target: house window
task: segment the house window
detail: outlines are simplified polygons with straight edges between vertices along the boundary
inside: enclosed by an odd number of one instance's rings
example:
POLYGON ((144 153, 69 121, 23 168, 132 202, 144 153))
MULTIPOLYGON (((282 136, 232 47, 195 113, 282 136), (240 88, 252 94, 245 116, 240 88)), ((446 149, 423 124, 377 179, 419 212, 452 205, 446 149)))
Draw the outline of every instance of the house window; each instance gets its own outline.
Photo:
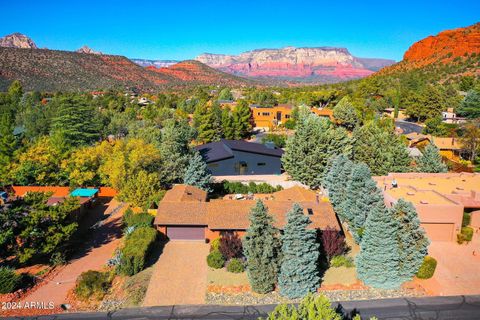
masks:
POLYGON ((268 116, 271 114, 268 112, 263 112, 262 115, 264 116, 268 116))
POLYGON ((307 211, 308 211, 308 215, 313 215, 313 210, 310 208, 308 208, 307 211))
POLYGON ((257 163, 257 166, 266 166, 266 163, 264 162, 261 162, 257 163))
POLYGON ((290 117, 290 115, 286 114, 285 117, 287 119, 291 118, 290 117))

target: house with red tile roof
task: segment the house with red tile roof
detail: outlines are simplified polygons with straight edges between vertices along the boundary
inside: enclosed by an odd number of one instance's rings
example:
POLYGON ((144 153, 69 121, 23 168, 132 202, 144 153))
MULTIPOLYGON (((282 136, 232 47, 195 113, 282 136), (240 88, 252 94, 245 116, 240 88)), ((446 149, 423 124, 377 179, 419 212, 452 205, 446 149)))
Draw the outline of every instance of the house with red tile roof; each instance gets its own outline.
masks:
POLYGON ((274 225, 280 229, 284 227, 286 220, 286 214, 292 207, 294 203, 300 204, 304 210, 304 214, 308 215, 311 221, 310 228, 322 230, 329 228, 341 231, 341 227, 330 203, 326 201, 313 191, 298 186, 276 192, 270 195, 255 195, 243 198, 229 197, 218 199, 208 200, 207 193, 195 187, 183 185, 176 185, 167 192, 158 207, 154 223, 158 230, 171 240, 205 240, 210 241, 225 233, 233 232, 242 237, 248 228, 250 211, 256 205, 256 199, 261 199, 274 219, 274 225))

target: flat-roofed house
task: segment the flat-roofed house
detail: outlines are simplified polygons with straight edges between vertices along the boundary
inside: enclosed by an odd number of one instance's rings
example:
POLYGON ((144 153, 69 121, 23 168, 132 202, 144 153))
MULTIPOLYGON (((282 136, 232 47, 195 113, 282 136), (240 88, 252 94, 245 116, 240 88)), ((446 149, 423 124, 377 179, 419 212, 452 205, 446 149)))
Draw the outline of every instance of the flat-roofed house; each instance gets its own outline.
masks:
POLYGON ((283 154, 283 150, 270 144, 263 144, 248 142, 241 140, 229 140, 223 139, 219 141, 205 144, 196 147, 206 162, 209 169, 213 176, 250 175, 258 175, 281 174, 281 158, 283 154))
POLYGON ((280 104, 272 107, 266 107, 254 105, 251 105, 250 108, 254 125, 254 127, 258 128, 262 128, 270 130, 277 126, 285 123, 289 119, 290 119, 293 108, 293 105, 284 104, 280 104))
MULTIPOLYGON (((154 223, 158 230, 171 240, 205 240, 210 241, 217 238, 226 233, 237 233, 240 237, 244 235, 249 226, 249 213, 256 203, 256 195, 249 199, 236 200, 230 199, 216 199, 208 201, 206 193, 195 187, 183 185, 176 185, 166 193, 159 205, 154 223)), ((268 196, 262 195, 257 196, 262 199, 269 212, 273 216, 275 226, 282 229, 286 222, 286 214, 292 207, 294 203, 299 203, 312 222, 309 227, 322 230, 329 228, 341 231, 340 225, 330 203, 323 201, 314 191, 298 187, 292 187, 272 194, 268 196)))
POLYGON ((468 173, 391 173, 387 176, 377 177, 374 178, 383 192, 386 205, 391 206, 402 197, 405 200, 413 203, 416 208, 422 226, 426 231, 430 239, 434 241, 455 241, 456 235, 460 231, 462 224, 463 213, 465 209, 480 209, 480 174, 468 173))

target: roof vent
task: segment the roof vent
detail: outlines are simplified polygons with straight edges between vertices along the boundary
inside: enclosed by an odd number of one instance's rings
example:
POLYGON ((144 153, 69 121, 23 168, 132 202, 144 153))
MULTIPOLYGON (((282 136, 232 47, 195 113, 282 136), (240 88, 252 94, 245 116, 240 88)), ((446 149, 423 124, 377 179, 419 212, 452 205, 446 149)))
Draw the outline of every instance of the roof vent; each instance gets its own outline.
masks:
POLYGON ((433 182, 429 182, 429 185, 435 185, 437 184, 433 182))
POLYGON ((412 196, 415 195, 415 193, 411 191, 407 192, 407 196, 408 195, 412 196))
POLYGON ((310 208, 308 208, 307 211, 308 211, 308 215, 313 215, 313 210, 310 208))
POLYGON ((424 200, 421 200, 420 203, 423 204, 428 204, 428 201, 424 200))
POLYGON ((464 188, 462 187, 456 187, 457 190, 464 190, 464 188))

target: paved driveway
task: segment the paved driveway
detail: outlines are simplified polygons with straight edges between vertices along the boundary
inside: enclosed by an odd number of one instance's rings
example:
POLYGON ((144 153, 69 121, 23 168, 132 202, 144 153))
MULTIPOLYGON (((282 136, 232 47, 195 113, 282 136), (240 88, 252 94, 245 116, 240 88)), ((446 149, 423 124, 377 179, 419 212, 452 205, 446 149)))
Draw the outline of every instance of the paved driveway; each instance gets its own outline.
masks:
POLYGON ((143 304, 145 306, 158 306, 186 304, 201 304, 205 303, 207 268, 206 260, 209 250, 209 246, 203 242, 197 241, 170 241, 165 246, 159 259, 154 267, 153 274, 151 278, 143 304))
POLYGON ((67 294, 74 287, 77 277, 83 272, 91 269, 96 270, 102 268, 110 257, 112 257, 114 250, 118 247, 121 235, 121 218, 126 207, 115 200, 112 200, 108 203, 99 205, 88 213, 93 218, 97 213, 106 215, 111 214, 103 221, 102 225, 90 233, 91 238, 79 249, 76 255, 54 278, 34 292, 26 296, 23 302, 43 302, 47 305, 50 301, 57 307, 66 302, 67 294))
POLYGON ((422 132, 423 128, 423 127, 415 123, 400 120, 396 120, 398 121, 395 121, 395 126, 402 129, 402 133, 404 134, 408 134, 413 132, 420 133, 422 132))
POLYGON ((434 276, 430 279, 421 281, 422 286, 431 294, 444 296, 451 295, 465 295, 480 294, 480 233, 477 233, 468 245, 459 245, 454 242, 432 242, 429 248, 429 255, 433 256, 438 262, 434 276), (475 256, 472 252, 475 251, 475 256))

